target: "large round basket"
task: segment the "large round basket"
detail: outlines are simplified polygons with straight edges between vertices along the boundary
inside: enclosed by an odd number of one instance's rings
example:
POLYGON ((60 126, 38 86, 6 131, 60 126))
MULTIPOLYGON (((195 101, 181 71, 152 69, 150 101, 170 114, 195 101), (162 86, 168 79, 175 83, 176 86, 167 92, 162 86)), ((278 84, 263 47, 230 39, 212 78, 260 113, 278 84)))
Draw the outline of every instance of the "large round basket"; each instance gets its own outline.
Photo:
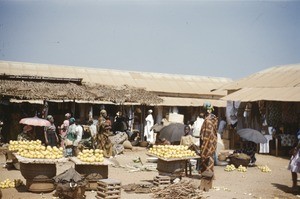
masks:
POLYGON ((142 147, 147 147, 148 146, 148 142, 146 141, 143 141, 139 142, 139 145, 142 147))
POLYGON ((232 164, 237 168, 241 165, 245 167, 249 167, 248 166, 250 162, 250 159, 244 159, 236 157, 230 157, 230 163, 228 164, 232 164))
POLYGON ((28 190, 28 191, 38 193, 48 192, 52 192, 55 188, 55 187, 54 183, 52 179, 27 179, 26 182, 26 186, 28 190))

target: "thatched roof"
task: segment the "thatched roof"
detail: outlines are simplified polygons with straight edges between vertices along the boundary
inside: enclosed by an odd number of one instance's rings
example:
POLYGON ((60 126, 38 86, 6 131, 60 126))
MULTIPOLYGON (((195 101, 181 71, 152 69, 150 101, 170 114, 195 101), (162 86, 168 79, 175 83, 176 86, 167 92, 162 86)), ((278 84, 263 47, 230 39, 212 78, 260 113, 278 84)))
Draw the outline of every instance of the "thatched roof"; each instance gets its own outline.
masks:
POLYGON ((96 101, 108 101, 113 102, 119 104, 126 102, 135 102, 141 104, 147 104, 145 105, 156 104, 162 102, 162 99, 153 93, 141 88, 136 88, 125 85, 120 87, 112 86, 107 86, 96 84, 86 84, 80 85, 73 83, 53 83, 42 81, 37 82, 37 81, 8 80, 7 80, 0 80, 0 92, 2 97, 5 96, 18 99, 43 100, 73 100, 96 101))

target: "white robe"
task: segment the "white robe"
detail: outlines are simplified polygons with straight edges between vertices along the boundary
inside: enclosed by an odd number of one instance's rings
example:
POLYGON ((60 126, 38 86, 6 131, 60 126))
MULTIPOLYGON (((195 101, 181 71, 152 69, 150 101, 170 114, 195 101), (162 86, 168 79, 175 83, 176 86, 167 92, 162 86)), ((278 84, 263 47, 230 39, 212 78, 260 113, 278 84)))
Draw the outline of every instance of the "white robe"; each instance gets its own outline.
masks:
POLYGON ((152 114, 147 114, 149 115, 145 118, 146 124, 144 128, 144 136, 146 136, 147 141, 151 143, 154 143, 155 142, 154 138, 154 134, 153 130, 150 130, 154 124, 154 120, 152 114))

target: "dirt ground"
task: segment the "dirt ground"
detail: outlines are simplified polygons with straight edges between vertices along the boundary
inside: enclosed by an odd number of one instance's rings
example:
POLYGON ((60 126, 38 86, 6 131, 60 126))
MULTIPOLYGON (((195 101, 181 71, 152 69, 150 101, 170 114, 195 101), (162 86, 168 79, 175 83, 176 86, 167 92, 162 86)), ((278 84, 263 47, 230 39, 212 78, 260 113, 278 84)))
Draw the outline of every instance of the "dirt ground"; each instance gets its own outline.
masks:
MULTIPOLYGON (((224 171, 225 166, 215 166, 215 174, 216 178, 213 183, 213 189, 203 193, 204 198, 218 199, 220 198, 231 199, 235 198, 238 199, 259 198, 263 199, 276 198, 286 198, 284 199, 300 198, 300 185, 297 191, 291 189, 292 182, 290 173, 287 169, 289 159, 267 155, 257 154, 257 160, 256 165, 267 165, 272 171, 268 173, 263 173, 256 167, 248 167, 247 172, 241 173, 236 170, 229 172, 224 171)), ((131 171, 134 165, 137 169, 142 164, 132 162, 136 157, 140 157, 143 164, 156 169, 156 163, 146 163, 146 148, 139 147, 135 147, 132 151, 126 150, 123 155, 119 155, 112 160, 115 164, 109 166, 108 173, 109 178, 117 179, 121 181, 122 185, 127 185, 131 183, 143 184, 152 183, 154 177, 158 175, 158 171, 131 171)), ((17 188, 2 189, 3 199, 17 199, 22 198, 39 199, 43 198, 48 199, 53 199, 53 195, 54 191, 49 193, 32 193, 27 191, 25 186, 17 188)), ((5 168, 6 161, 4 155, 0 154, 0 181, 7 179, 22 179, 24 183, 26 182, 19 170, 5 168)), ((142 199, 154 198, 152 193, 144 194, 126 193, 122 188, 121 197, 123 199, 142 199)), ((58 174, 75 165, 71 162, 63 164, 57 164, 57 174, 58 174)), ((191 177, 183 177, 183 179, 188 179, 193 181, 193 183, 200 184, 199 176, 195 170, 191 177)), ((85 191, 86 199, 95 198, 97 192, 93 191, 85 191)), ((300 183, 298 180, 298 186, 300 183)))

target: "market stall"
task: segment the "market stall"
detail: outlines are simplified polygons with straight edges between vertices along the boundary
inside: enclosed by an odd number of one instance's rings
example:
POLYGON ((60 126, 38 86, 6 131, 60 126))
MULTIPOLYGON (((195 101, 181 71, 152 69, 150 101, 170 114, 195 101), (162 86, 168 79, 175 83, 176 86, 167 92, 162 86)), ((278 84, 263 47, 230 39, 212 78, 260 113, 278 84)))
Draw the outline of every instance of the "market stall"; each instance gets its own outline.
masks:
POLYGON ((39 159, 29 158, 23 157, 15 153, 14 154, 20 164, 20 171, 22 175, 26 180, 26 186, 28 190, 29 191, 38 193, 45 192, 50 192, 54 190, 55 186, 52 179, 56 174, 56 163, 64 163, 68 161, 68 159, 66 158, 52 159, 39 159))
MULTIPOLYGON (((159 175, 166 175, 171 177, 172 178, 181 177, 185 175, 186 177, 188 174, 189 161, 192 159, 199 159, 200 157, 193 151, 192 151, 186 146, 176 145, 178 146, 170 145, 154 145, 147 153, 147 155, 152 156, 158 158, 157 165, 157 169, 159 173, 159 175)), ((190 169, 190 175, 191 173, 191 167, 190 169)))
POLYGON ((97 190, 97 181, 99 181, 101 179, 107 179, 108 177, 108 165, 111 164, 108 160, 104 158, 105 159, 101 162, 87 162, 83 161, 76 157, 70 157, 70 161, 72 161, 75 165, 75 170, 82 175, 86 179, 88 183, 86 187, 87 190, 97 190))

